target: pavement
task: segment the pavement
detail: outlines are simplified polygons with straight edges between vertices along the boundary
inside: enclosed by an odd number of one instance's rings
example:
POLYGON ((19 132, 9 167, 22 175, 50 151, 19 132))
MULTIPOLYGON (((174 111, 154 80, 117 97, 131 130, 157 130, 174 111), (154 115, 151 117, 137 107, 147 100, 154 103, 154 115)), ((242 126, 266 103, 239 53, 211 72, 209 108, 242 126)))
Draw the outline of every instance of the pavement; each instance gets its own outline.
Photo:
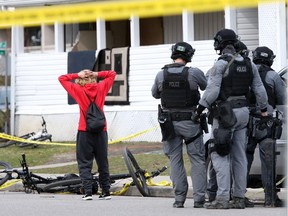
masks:
MULTIPOLYGON (((173 190, 169 176, 155 176, 152 180, 148 186, 152 197, 166 197, 173 198, 174 196, 173 190)), ((264 203, 264 193, 263 188, 247 188, 246 196, 252 201, 256 203, 264 203)), ((15 192, 23 192, 24 190, 23 185, 21 181, 15 182, 7 182, 8 187, 2 188, 0 186, 0 191, 15 192)), ((122 190, 124 185, 131 182, 131 177, 126 179, 116 180, 116 182, 112 184, 111 188, 111 192, 118 192, 122 190)), ((119 194, 125 196, 142 196, 138 190, 136 186, 129 186, 126 192, 119 194)), ((30 171, 34 172, 33 169, 45 168, 58 167, 74 164, 77 162, 70 162, 68 163, 54 164, 42 166, 29 167, 30 171)), ((287 202, 287 187, 281 188, 278 194, 279 198, 287 202)), ((187 198, 193 198, 193 190, 191 178, 187 176, 188 184, 189 182, 189 187, 188 191, 187 198)), ((64 175, 62 174, 55 174, 51 175, 47 174, 42 174, 36 173, 43 177, 54 177, 64 175)))
POLYGON ((194 199, 187 199, 185 203, 185 208, 173 208, 172 205, 174 201, 174 198, 129 196, 113 196, 111 200, 99 200, 97 196, 93 196, 93 200, 88 201, 84 201, 81 199, 81 195, 69 194, 27 194, 19 192, 0 192, 1 215, 6 216, 16 216, 20 215, 27 216, 77 216, 90 216, 94 215, 109 216, 162 216, 209 216, 207 215, 219 216, 287 216, 287 208, 265 208, 261 205, 257 205, 253 208, 221 210, 198 208, 194 208, 194 199))

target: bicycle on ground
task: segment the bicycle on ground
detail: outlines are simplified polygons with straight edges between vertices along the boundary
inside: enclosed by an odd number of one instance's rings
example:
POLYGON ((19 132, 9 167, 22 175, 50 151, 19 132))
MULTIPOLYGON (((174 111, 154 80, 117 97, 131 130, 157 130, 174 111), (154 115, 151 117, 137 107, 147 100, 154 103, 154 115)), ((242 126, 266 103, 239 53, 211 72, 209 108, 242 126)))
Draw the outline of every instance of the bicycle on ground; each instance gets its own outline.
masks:
MULTIPOLYGON (((0 189, 3 184, 9 180, 14 179, 18 179, 22 180, 23 185, 25 193, 30 193, 36 190, 38 193, 45 192, 53 193, 58 192, 68 192, 72 193, 83 194, 83 189, 81 179, 78 175, 74 174, 67 174, 63 176, 50 177, 46 178, 35 174, 30 172, 27 164, 25 154, 22 154, 22 160, 20 161, 22 169, 13 168, 10 164, 6 162, 0 161, 0 189)), ((114 193, 115 195, 119 195, 124 193, 131 186, 136 186, 142 196, 146 197, 151 196, 150 190, 148 186, 148 182, 153 178, 157 176, 166 170, 167 166, 161 168, 151 172, 151 174, 146 170, 141 168, 133 155, 130 150, 126 147, 123 152, 125 163, 128 169, 129 173, 115 174, 110 174, 110 183, 111 185, 116 182, 116 180, 132 178, 133 180, 123 186, 122 190, 114 193)), ((98 192, 99 179, 98 175, 93 175, 93 194, 97 194, 98 192)))
MULTIPOLYGON (((52 142, 52 135, 48 133, 46 126, 46 122, 43 116, 42 117, 42 125, 41 123, 42 128, 37 132, 31 132, 23 135, 18 138, 20 138, 33 141, 43 141, 50 140, 48 141, 52 142)), ((0 143, 0 148, 7 147, 15 144, 16 145, 19 147, 29 147, 27 146, 37 147, 38 145, 34 143, 24 142, 19 141, 15 140, 8 140, 10 141, 0 143)))

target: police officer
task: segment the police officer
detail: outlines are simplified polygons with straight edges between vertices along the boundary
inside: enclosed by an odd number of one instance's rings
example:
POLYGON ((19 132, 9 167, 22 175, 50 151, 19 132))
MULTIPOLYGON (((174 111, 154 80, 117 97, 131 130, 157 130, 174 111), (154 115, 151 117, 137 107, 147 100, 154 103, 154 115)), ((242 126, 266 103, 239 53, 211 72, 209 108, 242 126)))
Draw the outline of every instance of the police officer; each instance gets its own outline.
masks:
MULTIPOLYGON (((278 198, 276 194, 276 190, 272 191, 269 189, 271 182, 270 175, 274 173, 273 169, 270 165, 274 162, 270 160, 266 160, 266 156, 265 152, 272 150, 271 146, 276 143, 276 137, 271 137, 270 135, 275 132, 267 130, 264 126, 262 129, 256 125, 254 125, 255 130, 254 134, 250 133, 249 140, 247 147, 248 173, 248 175, 254 158, 255 147, 259 144, 259 149, 261 164, 261 178, 265 193, 265 207, 279 207, 283 205, 282 201, 278 198)), ((253 52, 253 61, 257 67, 262 81, 266 90, 268 98, 268 112, 269 116, 273 116, 273 113, 277 110, 276 106, 286 104, 286 89, 285 82, 281 78, 278 73, 274 71, 271 67, 274 61, 275 56, 272 50, 265 46, 261 46, 256 48, 253 52)), ((254 123, 258 120, 259 124, 261 122, 259 118, 259 107, 257 107, 253 96, 250 100, 251 114, 253 118, 254 123)), ((271 153, 275 156, 274 152, 271 153)))
POLYGON ((156 75, 154 83, 151 90, 153 98, 161 99, 161 106, 159 106, 158 120, 160 124, 162 134, 163 148, 165 155, 169 158, 171 171, 170 175, 173 185, 175 200, 172 207, 179 208, 183 208, 186 198, 188 190, 188 184, 186 172, 183 159, 183 144, 185 143, 188 156, 191 163, 190 171, 192 180, 193 188, 194 208, 202 208, 205 201, 206 183, 205 160, 205 150, 203 142, 203 133, 199 123, 192 121, 191 117, 197 106, 200 98, 199 87, 202 91, 206 88, 207 82, 204 74, 200 69, 192 67, 187 67, 186 64, 190 62, 195 51, 190 44, 183 42, 179 42, 172 46, 172 50, 171 59, 173 59, 173 63, 165 65, 160 72, 156 75))
POLYGON ((218 186, 217 194, 215 200, 204 205, 208 209, 221 209, 236 208, 241 209, 245 208, 244 198, 246 190, 247 162, 246 154, 247 136, 247 126, 249 119, 249 112, 247 99, 250 87, 256 94, 256 99, 260 109, 262 116, 267 116, 267 95, 264 87, 256 67, 249 58, 242 56, 236 52, 239 42, 234 31, 230 29, 222 29, 215 34, 214 41, 214 49, 221 55, 209 72, 209 78, 207 87, 199 102, 194 119, 198 119, 203 110, 207 108, 211 110, 213 114, 213 118, 211 140, 209 146, 210 154, 214 169, 215 169, 218 186), (232 200, 229 205, 230 193, 231 188, 232 200), (232 190, 231 187, 231 175, 232 177, 232 190))
MULTIPOLYGON (((217 182, 215 170, 211 167, 207 172, 209 172, 209 178, 207 184, 207 193, 209 202, 211 202, 215 200, 217 192, 218 186, 217 187, 217 182)), ((245 58, 249 56, 249 52, 250 52, 246 45, 241 41, 239 41, 236 48, 236 52, 243 56, 245 58)), ((251 201, 246 197, 245 198, 245 207, 254 207, 254 203, 251 201)), ((206 73, 206 77, 207 75, 209 73, 206 73)), ((212 163, 210 164, 212 165, 212 163)))

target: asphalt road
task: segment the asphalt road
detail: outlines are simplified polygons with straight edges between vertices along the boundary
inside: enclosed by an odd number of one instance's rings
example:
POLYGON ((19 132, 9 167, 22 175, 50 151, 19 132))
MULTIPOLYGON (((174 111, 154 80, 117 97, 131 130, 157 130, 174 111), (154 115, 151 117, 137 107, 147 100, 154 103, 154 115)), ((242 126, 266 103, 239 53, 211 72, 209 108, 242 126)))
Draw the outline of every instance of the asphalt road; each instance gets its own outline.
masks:
POLYGON ((197 209, 193 208, 193 199, 190 198, 186 200, 185 208, 181 209, 172 208, 173 198, 153 197, 127 196, 112 196, 112 200, 98 200, 98 196, 94 196, 92 201, 84 201, 81 199, 81 195, 69 194, 26 194, 23 192, 9 192, 5 191, 0 193, 0 215, 5 216, 16 216, 20 215, 25 216, 91 216, 152 216, 176 216, 174 215, 189 216, 193 215, 202 216, 212 215, 215 216, 252 216, 250 215, 257 216, 287 216, 287 208, 265 208, 260 205, 253 208, 239 209, 219 210, 197 209))

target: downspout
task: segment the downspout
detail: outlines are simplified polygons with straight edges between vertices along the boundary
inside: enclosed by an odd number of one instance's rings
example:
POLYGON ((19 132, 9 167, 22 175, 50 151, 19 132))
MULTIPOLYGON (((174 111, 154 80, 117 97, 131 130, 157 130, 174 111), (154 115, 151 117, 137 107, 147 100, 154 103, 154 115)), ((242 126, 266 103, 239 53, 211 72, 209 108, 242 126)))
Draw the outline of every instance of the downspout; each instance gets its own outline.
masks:
POLYGON ((11 74, 11 82, 10 86, 11 84, 10 109, 10 134, 13 135, 15 134, 15 77, 16 65, 15 67, 16 61, 16 45, 17 41, 16 39, 17 31, 17 27, 13 26, 12 25, 11 34, 11 74))

